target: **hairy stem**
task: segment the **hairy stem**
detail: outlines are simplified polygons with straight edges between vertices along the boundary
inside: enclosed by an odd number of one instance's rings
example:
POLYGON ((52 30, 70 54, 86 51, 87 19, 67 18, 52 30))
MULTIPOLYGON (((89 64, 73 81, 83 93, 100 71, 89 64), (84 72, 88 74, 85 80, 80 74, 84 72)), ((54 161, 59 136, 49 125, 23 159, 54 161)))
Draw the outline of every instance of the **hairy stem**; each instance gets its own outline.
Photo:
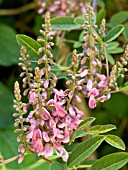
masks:
POLYGON ((92 6, 95 13, 97 10, 97 1, 99 0, 92 0, 92 6))
POLYGON ((19 158, 20 155, 16 155, 18 156, 15 156, 6 160, 3 160, 1 163, 0 161, 0 166, 7 164, 19 158))
POLYGON ((21 7, 14 9, 1 9, 0 12, 0 16, 14 15, 17 15, 32 9, 35 9, 37 7, 37 3, 33 2, 28 4, 27 4, 21 7))

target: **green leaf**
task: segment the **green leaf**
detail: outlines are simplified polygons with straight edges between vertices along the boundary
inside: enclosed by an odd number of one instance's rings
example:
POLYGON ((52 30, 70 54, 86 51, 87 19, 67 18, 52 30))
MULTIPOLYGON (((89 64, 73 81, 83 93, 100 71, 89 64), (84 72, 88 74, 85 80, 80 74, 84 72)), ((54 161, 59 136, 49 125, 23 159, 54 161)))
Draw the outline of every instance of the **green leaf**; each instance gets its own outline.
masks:
POLYGON ((124 26, 123 25, 120 25, 116 26, 109 31, 106 35, 105 40, 105 42, 110 42, 115 39, 121 34, 124 29, 124 26))
POLYGON ((128 22, 124 24, 124 28, 123 35, 126 41, 128 42, 128 22))
POLYGON ((5 66, 10 66, 14 64, 17 64, 18 63, 18 59, 20 55, 19 48, 19 46, 17 44, 16 39, 15 37, 16 33, 14 29, 6 25, 2 24, 0 24, 0 65, 5 66))
POLYGON ((121 138, 117 137, 119 136, 113 135, 106 135, 105 137, 105 141, 109 144, 119 149, 125 150, 125 145, 121 138))
MULTIPOLYGON (((123 86, 125 87, 120 87, 118 91, 119 92, 123 91, 127 91, 128 90, 128 86, 123 86)), ((117 92, 117 91, 116 90, 116 92, 117 92)))
POLYGON ((119 152, 117 153, 110 154, 106 156, 105 156, 98 160, 92 165, 91 170, 117 170, 121 168, 123 166, 128 162, 128 153, 123 152, 119 152))
MULTIPOLYGON (((16 139, 17 135, 13 133, 14 128, 9 127, 11 128, 5 130, 3 129, 0 130, 0 151, 2 155, 4 158, 5 159, 11 158, 12 157, 18 154, 17 148, 19 144, 16 141, 16 139)), ((14 164, 8 164, 7 167, 12 168, 16 167, 17 166, 18 166, 17 160, 12 163, 14 164)), ((22 165, 19 165, 19 167, 22 167, 22 165)))
POLYGON ((81 32, 79 38, 80 43, 81 42, 84 42, 83 38, 84 36, 85 30, 84 30, 82 31, 81 32))
POLYGON ((66 66, 69 67, 71 66, 72 54, 71 52, 67 57, 66 60, 66 66))
POLYGON ((0 82, 0 128, 6 128, 14 123, 14 119, 12 115, 14 113, 15 109, 13 107, 13 99, 14 99, 13 95, 10 91, 4 84, 0 82))
POLYGON ((104 140, 104 136, 97 136, 93 137, 81 143, 75 147, 69 156, 69 158, 67 164, 69 168, 73 167, 73 166, 78 164, 92 154, 98 147, 102 142, 104 140))
POLYGON ((75 23, 81 26, 84 24, 85 20, 84 18, 75 18, 74 20, 74 24, 75 23))
POLYGON ((113 65, 115 64, 115 60, 113 59, 112 55, 111 55, 107 53, 107 58, 110 64, 113 65))
MULTIPOLYGON (((118 77, 117 80, 117 85, 118 87, 122 87, 124 79, 124 77, 118 77)), ((121 73, 119 74, 123 74, 124 76, 124 71, 123 70, 119 72, 121 73)))
POLYGON ((57 17, 50 20, 51 24, 51 26, 53 29, 60 30, 72 30, 80 27, 80 26, 74 23, 74 18, 72 17, 66 16, 62 16, 64 17, 57 17))
POLYGON ((84 130, 78 129, 80 130, 75 130, 77 131, 73 132, 70 138, 70 144, 77 138, 82 137, 87 135, 87 131, 86 133, 84 130))
POLYGON ((95 161, 96 163, 96 160, 89 160, 91 161, 82 162, 82 164, 77 166, 78 170, 80 168, 90 168, 95 161))
POLYGON ((112 27, 122 23, 128 19, 128 11, 122 11, 120 12, 119 12, 113 15, 112 16, 109 22, 112 27))
POLYGON ((115 41, 108 43, 106 47, 106 51, 107 49, 109 51, 114 49, 119 46, 119 42, 115 41))
POLYGON ((55 163, 50 164, 50 166, 49 170, 64 170, 64 167, 59 163, 57 162, 53 162, 55 163))
POLYGON ((97 35, 96 39, 102 46, 104 43, 98 34, 95 29, 91 29, 91 32, 97 35))
POLYGON ((98 0, 97 5, 103 8, 104 6, 105 8, 105 2, 104 4, 103 0, 98 0))
POLYGON ((29 53, 30 55, 30 59, 38 61, 36 60, 38 60, 40 55, 39 56, 38 50, 41 46, 37 41, 28 36, 22 34, 18 34, 17 36, 16 34, 17 41, 19 45, 19 46, 23 46, 22 45, 26 47, 28 55, 29 53))
POLYGON ((75 42, 73 46, 75 48, 77 48, 82 47, 82 43, 80 42, 75 42))
POLYGON ((97 15, 96 19, 97 18, 96 24, 97 22, 97 25, 100 25, 102 21, 102 18, 103 20, 106 16, 106 12, 105 8, 101 8, 98 12, 97 15))
POLYGON ((92 117, 90 117, 86 119, 79 124, 78 129, 81 129, 86 127, 90 125, 96 118, 92 117))
POLYGON ((110 50, 107 51, 108 53, 113 54, 123 53, 124 51, 124 49, 119 47, 118 48, 114 48, 114 49, 110 51, 110 50))
POLYGON ((64 78, 68 79, 68 73, 66 72, 62 72, 68 69, 68 67, 61 67, 56 65, 52 65, 51 68, 51 72, 55 74, 58 79, 63 79, 64 78))
POLYGON ((106 125, 96 125, 90 128, 89 132, 94 133, 100 133, 98 134, 102 133, 105 133, 110 131, 117 128, 115 127, 117 126, 110 124, 106 125))
POLYGON ((128 81, 124 83, 123 87, 127 86, 126 87, 128 86, 128 85, 128 81))

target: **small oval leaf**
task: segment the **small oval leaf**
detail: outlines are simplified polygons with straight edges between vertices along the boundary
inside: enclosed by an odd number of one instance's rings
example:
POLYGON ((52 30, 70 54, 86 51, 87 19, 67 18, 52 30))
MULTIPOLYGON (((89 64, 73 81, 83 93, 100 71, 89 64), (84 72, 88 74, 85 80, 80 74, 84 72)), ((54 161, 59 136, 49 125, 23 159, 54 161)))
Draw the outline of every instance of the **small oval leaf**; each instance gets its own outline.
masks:
POLYGON ((124 28, 123 35, 126 41, 128 42, 128 22, 124 24, 124 28))
POLYGON ((123 25, 120 25, 116 26, 109 31, 106 35, 105 40, 105 42, 110 42, 115 39, 121 34, 124 29, 124 26, 123 25))
POLYGON ((115 127, 117 126, 109 124, 107 125, 96 125, 90 128, 89 132, 92 133, 100 133, 98 134, 102 133, 105 133, 110 131, 117 128, 115 127))
POLYGON ((119 46, 119 42, 115 41, 108 43, 106 47, 106 50, 112 50, 119 46))
POLYGON ((110 24, 113 26, 115 26, 119 24, 120 24, 128 19, 128 11, 123 11, 119 12, 113 15, 112 16, 110 20, 110 24))
POLYGON ((81 130, 78 130, 72 133, 72 134, 70 138, 70 144, 77 138, 82 137, 87 135, 87 131, 86 133, 85 131, 80 129, 81 130))
POLYGON ((51 24, 51 26, 53 29, 60 30, 72 30, 80 27, 80 26, 74 23, 74 18, 72 17, 66 16, 62 16, 64 17, 57 17, 50 20, 51 24))
POLYGON ((28 36, 22 34, 18 34, 17 36, 16 34, 17 41, 19 45, 19 46, 23 46, 22 45, 26 47, 27 51, 27 54, 28 52, 34 61, 35 58, 36 60, 38 56, 39 59, 40 54, 39 56, 38 50, 41 46, 37 41, 28 36))
POLYGON ((64 168, 60 163, 56 162, 55 162, 51 164, 50 165, 49 170, 64 170, 64 168))
POLYGON ((117 170, 121 168, 123 166, 128 162, 128 153, 123 152, 119 152, 117 153, 110 154, 106 156, 105 156, 98 160, 92 165, 91 170, 117 170))
POLYGON ((92 117, 90 117, 86 119, 79 124, 78 129, 81 129, 86 127, 90 125, 96 118, 92 117))
POLYGON ((97 22, 97 25, 100 25, 102 21, 102 18, 103 20, 106 16, 106 12, 105 8, 101 8, 98 12, 97 15, 96 19, 97 18, 96 24, 97 22))
POLYGON ((93 137, 81 143, 75 147, 69 156, 69 158, 67 164, 69 168, 73 167, 74 165, 78 164, 92 154, 98 147, 102 142, 104 140, 104 136, 97 136, 93 137))
POLYGON ((84 24, 85 20, 84 18, 75 18, 74 20, 74 24, 75 23, 81 26, 84 24))
POLYGON ((108 52, 107 54, 107 58, 110 64, 113 65, 115 64, 115 60, 113 59, 112 54, 111 56, 108 52))
POLYGON ((125 150, 125 145, 123 141, 122 142, 122 138, 121 140, 118 136, 114 135, 106 135, 105 137, 105 141, 109 144, 119 149, 125 150))

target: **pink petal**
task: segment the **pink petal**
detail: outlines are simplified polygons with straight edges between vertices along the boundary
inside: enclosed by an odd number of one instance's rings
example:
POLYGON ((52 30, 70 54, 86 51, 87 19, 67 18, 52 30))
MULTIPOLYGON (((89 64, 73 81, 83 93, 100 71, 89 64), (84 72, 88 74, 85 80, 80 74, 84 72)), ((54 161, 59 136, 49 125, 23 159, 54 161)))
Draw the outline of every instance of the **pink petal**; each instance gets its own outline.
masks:
POLYGON ((67 114, 66 110, 60 106, 58 105, 56 109, 57 115, 60 117, 64 117, 65 115, 66 114, 67 114))
POLYGON ((42 108, 42 117, 45 121, 46 120, 50 119, 51 116, 49 112, 43 107, 42 108))
POLYGON ((93 95, 95 97, 99 95, 99 91, 95 88, 94 88, 92 89, 91 89, 88 95, 90 96, 93 95))
POLYGON ((53 151, 52 146, 48 143, 46 144, 45 144, 43 153, 46 158, 53 155, 53 151))
POLYGON ((69 106, 69 113, 71 116, 75 116, 76 114, 72 106, 69 106))
POLYGON ((94 97, 92 97, 94 96, 90 97, 89 102, 89 106, 92 110, 93 109, 96 107, 96 101, 94 97))
POLYGON ((62 157, 63 161, 66 162, 67 162, 69 156, 67 151, 62 147, 61 148, 57 148, 56 151, 57 155, 61 157, 62 157))
POLYGON ((42 133, 44 141, 47 142, 51 141, 50 140, 48 135, 44 130, 42 133))

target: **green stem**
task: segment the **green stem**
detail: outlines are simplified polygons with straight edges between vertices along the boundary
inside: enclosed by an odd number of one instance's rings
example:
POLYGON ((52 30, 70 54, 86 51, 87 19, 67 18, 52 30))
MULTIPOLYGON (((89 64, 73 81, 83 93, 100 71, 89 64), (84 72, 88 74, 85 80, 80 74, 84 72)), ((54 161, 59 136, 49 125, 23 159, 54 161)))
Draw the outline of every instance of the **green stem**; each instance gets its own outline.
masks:
POLYGON ((1 9, 0 12, 0 16, 13 15, 18 15, 29 10, 37 8, 37 6, 38 4, 34 2, 33 2, 31 3, 30 3, 15 9, 1 9))
POLYGON ((90 76, 90 80, 91 79, 93 75, 92 76, 93 69, 92 60, 93 58, 92 45, 93 44, 92 39, 93 38, 91 34, 91 29, 89 28, 88 30, 89 34, 88 45, 89 51, 90 49, 89 63, 90 76))
POLYGON ((74 95, 75 89, 75 79, 72 84, 72 86, 71 90, 73 94, 71 98, 70 97, 67 103, 66 109, 68 112, 69 107, 74 95))
POLYGON ((44 37, 45 39, 44 43, 45 41, 44 46, 44 54, 46 54, 45 68, 45 76, 47 80, 48 78, 48 70, 47 69, 48 61, 47 48, 47 36, 45 32, 45 37, 44 37))
POLYGON ((104 52, 106 61, 106 65, 107 77, 109 77, 109 68, 107 56, 106 48, 104 46, 104 52))

